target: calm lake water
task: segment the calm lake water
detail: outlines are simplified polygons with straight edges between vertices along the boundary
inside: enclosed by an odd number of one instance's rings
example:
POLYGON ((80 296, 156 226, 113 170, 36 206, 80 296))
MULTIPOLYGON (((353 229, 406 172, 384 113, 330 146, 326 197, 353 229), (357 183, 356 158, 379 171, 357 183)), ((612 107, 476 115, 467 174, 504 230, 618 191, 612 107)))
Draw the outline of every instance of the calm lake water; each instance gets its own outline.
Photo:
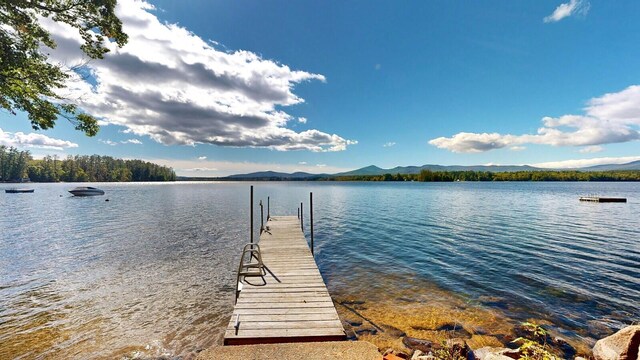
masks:
MULTIPOLYGON (((385 278, 418 280, 504 313, 510 319, 544 318, 562 331, 591 339, 607 328, 615 329, 640 319, 640 183, 323 183, 275 182, 255 184, 255 201, 271 196, 271 214, 293 215, 302 200, 307 211, 309 192, 313 190, 316 258, 332 296, 393 297, 395 288, 402 288, 403 280, 395 280, 391 289, 385 278), (626 204, 579 203, 578 196, 592 193, 629 198, 626 204)), ((235 275, 240 248, 249 240, 249 183, 211 183, 115 184, 97 184, 107 195, 89 198, 73 198, 67 192, 75 184, 28 184, 37 190, 32 194, 0 194, 0 358, 95 358, 181 356, 188 358, 200 349, 220 343, 232 310, 235 275)), ((260 219, 256 205, 256 237, 260 219)), ((0 191, 13 186, 0 184, 0 191)))

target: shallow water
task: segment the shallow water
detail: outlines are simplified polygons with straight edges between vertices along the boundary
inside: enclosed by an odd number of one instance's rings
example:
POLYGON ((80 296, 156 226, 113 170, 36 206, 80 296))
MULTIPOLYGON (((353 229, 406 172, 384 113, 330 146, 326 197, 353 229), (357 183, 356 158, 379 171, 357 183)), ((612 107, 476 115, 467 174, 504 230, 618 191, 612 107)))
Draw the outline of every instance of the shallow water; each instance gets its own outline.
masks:
MULTIPOLYGON (((255 201, 271 196, 271 214, 294 214, 303 200, 308 233, 308 193, 313 190, 316 258, 332 296, 393 301, 408 290, 419 299, 434 289, 505 314, 515 320, 538 318, 552 322, 559 331, 589 340, 640 318, 640 183, 372 183, 275 182, 255 184, 255 201), (578 196, 592 193, 629 198, 626 204, 581 203, 578 196)), ((32 194, 0 194, 0 358, 87 358, 191 356, 200 349, 219 343, 232 310, 235 274, 240 248, 249 240, 249 183, 209 183, 99 184, 106 196, 76 199, 65 192, 75 184, 29 184, 37 190, 32 194)), ((256 205, 256 232, 259 226, 259 209, 256 205)))

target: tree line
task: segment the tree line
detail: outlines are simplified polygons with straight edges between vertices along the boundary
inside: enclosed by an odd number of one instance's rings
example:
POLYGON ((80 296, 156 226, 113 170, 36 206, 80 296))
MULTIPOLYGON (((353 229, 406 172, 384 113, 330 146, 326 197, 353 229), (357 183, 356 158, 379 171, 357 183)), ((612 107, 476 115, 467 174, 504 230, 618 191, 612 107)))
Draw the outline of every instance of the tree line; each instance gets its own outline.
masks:
POLYGON ((522 171, 506 172, 470 171, 439 171, 423 170, 417 174, 399 174, 367 175, 337 176, 331 176, 323 178, 322 180, 335 181, 403 181, 436 182, 475 181, 640 181, 640 170, 589 171, 559 170, 522 171))
POLYGON ((82 155, 68 156, 64 159, 49 155, 37 160, 32 157, 29 151, 21 151, 13 147, 0 146, 0 181, 18 181, 27 178, 35 182, 115 182, 138 181, 176 181, 176 174, 171 168, 140 160, 125 160, 113 158, 108 156, 90 155, 82 155))

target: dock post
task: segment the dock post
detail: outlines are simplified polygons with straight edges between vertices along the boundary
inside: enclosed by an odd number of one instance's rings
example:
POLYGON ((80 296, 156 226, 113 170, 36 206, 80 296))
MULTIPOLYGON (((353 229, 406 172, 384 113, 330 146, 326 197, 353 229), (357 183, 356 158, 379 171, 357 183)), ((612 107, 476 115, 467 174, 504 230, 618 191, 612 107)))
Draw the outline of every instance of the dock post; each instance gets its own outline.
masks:
POLYGON ((314 193, 310 192, 310 210, 309 208, 310 214, 310 227, 311 247, 311 254, 314 255, 314 240, 313 221, 313 194, 314 193))
POLYGON ((301 201, 300 206, 300 223, 301 229, 304 235, 303 220, 303 204, 301 201))
POLYGON ((271 219, 270 218, 270 197, 268 197, 267 202, 267 220, 271 219))
POLYGON ((250 243, 254 244, 253 243, 254 236, 253 233, 253 186, 251 186, 250 189, 250 243))
POLYGON ((300 208, 298 208, 297 211, 297 216, 299 220, 300 218, 300 208))
POLYGON ((261 217, 261 223, 260 232, 261 234, 264 229, 264 219, 263 204, 262 200, 260 200, 259 205, 260 205, 261 217))

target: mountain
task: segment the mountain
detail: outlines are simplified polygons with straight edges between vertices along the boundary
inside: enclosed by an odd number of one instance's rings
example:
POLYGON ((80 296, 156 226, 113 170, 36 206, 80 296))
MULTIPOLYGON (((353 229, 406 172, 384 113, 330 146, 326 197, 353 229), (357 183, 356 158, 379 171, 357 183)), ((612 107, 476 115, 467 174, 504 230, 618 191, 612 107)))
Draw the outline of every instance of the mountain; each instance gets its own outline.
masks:
POLYGON ((391 174, 418 174, 421 170, 442 171, 476 171, 499 172, 532 171, 601 171, 624 170, 640 170, 640 161, 636 161, 624 164, 607 164, 575 169, 549 169, 533 167, 528 165, 475 165, 471 166, 451 165, 450 166, 429 164, 421 166, 399 166, 389 169, 385 169, 372 165, 351 171, 334 174, 314 174, 303 172, 287 173, 268 171, 245 174, 232 175, 224 178, 230 180, 312 180, 335 176, 365 176, 391 174))
POLYGON ((634 161, 629 163, 621 164, 613 164, 599 165, 578 169, 584 171, 601 171, 624 170, 640 170, 640 160, 638 161, 634 161))
POLYGON ((412 166, 402 167, 400 166, 389 169, 383 169, 373 165, 352 171, 335 174, 335 176, 350 176, 373 175, 382 175, 387 173, 392 174, 418 174, 421 170, 442 171, 480 171, 503 172, 526 171, 532 171, 547 170, 526 165, 522 166, 505 166, 487 165, 465 166, 454 165, 450 166, 428 164, 421 166, 412 166))
POLYGON ((274 178, 283 179, 299 179, 316 178, 326 176, 326 174, 313 174, 304 172, 286 173, 270 171, 265 171, 261 172, 257 172, 245 174, 241 174, 233 175, 226 177, 229 179, 276 179, 274 178))

